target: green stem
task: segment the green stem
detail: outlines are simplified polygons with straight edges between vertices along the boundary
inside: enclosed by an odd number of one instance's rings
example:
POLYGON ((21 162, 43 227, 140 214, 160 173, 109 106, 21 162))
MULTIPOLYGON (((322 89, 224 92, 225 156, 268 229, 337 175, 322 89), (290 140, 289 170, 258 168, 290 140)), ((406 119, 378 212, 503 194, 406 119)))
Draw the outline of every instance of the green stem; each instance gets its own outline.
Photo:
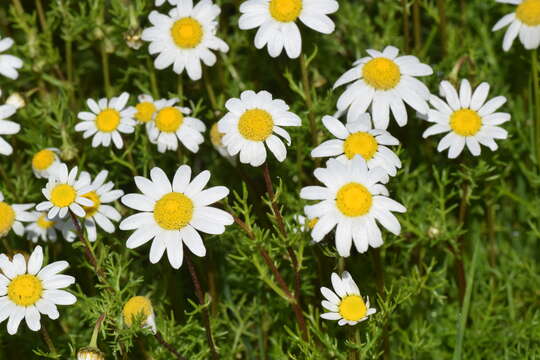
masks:
POLYGON ((89 346, 90 347, 97 349, 97 340, 99 332, 101 325, 105 318, 106 313, 102 313, 96 322, 92 335, 91 340, 89 346))
POLYGON ((535 48, 531 53, 532 76, 534 95, 534 112, 535 122, 534 120, 535 128, 535 138, 536 158, 537 164, 540 168, 540 91, 538 58, 538 54, 535 48))
POLYGON ((409 32, 410 34, 409 27, 409 18, 407 4, 407 0, 401 0, 402 7, 403 23, 404 44, 404 48, 405 52, 409 52, 409 47, 410 41, 409 36, 410 38, 409 32))
POLYGON ((317 131, 316 127, 314 114, 313 109, 313 101, 311 95, 311 89, 309 81, 309 75, 307 67, 306 57, 303 53, 300 57, 300 64, 302 76, 302 81, 305 99, 308 110, 309 125, 312 138, 313 146, 317 145, 317 131))
POLYGON ((421 47, 422 47, 421 30, 421 26, 420 5, 420 0, 415 0, 413 4, 413 19, 414 39, 415 47, 414 47, 416 52, 420 51, 421 47))
POLYGON ((108 55, 106 49, 105 40, 101 40, 101 47, 102 69, 103 77, 105 92, 109 99, 112 95, 111 87, 110 82, 110 77, 109 64, 108 55))
POLYGON ((179 75, 177 81, 177 96, 179 100, 179 104, 182 105, 183 103, 183 96, 184 98, 183 91, 183 80, 182 75, 179 75))
POLYGON ((56 349, 45 326, 45 324, 41 324, 41 333, 44 341, 49 349, 49 351, 52 355, 56 355, 57 353, 56 349))
POLYGON ((441 42, 441 54, 443 57, 446 53, 447 49, 447 31, 446 27, 447 23, 446 15, 445 0, 437 0, 437 5, 439 13, 439 30, 441 42))
POLYGON ((203 74, 205 87, 213 110, 218 112, 219 108, 215 94, 209 74, 207 70, 205 69, 203 74))
MULTIPOLYGON (((376 276, 376 282, 379 295, 382 301, 385 301, 386 297, 384 281, 384 267, 383 269, 380 253, 380 248, 375 248, 370 251, 374 265, 376 276)), ((388 332, 388 321, 389 320, 385 319, 383 330, 383 359, 387 360, 391 358, 390 353, 390 345, 388 332)))
POLYGON ((147 64, 149 72, 150 78, 150 83, 151 87, 152 95, 154 99, 158 99, 159 97, 159 91, 157 83, 157 79, 154 66, 150 57, 147 57, 147 64))

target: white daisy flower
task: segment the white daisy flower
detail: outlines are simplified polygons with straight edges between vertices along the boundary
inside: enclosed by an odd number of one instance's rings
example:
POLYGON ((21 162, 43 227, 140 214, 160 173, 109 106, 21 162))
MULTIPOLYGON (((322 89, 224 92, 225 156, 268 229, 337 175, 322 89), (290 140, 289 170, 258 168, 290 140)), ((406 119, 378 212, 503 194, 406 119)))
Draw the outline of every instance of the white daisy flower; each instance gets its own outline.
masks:
POLYGON ((405 206, 389 198, 387 189, 379 182, 386 176, 386 172, 381 168, 368 169, 366 162, 358 155, 351 161, 343 163, 335 159, 329 159, 325 168, 317 168, 313 175, 326 186, 311 186, 305 187, 301 190, 300 197, 307 200, 321 200, 317 204, 305 207, 304 211, 309 218, 319 218, 311 233, 313 240, 318 242, 336 226, 335 240, 337 250, 340 256, 349 257, 353 241, 358 252, 363 253, 367 251, 369 246, 376 248, 383 244, 381 232, 376 221, 392 233, 398 235, 401 230, 401 225, 392 212, 406 212, 405 206))
POLYGON ((431 67, 422 63, 414 56, 398 56, 399 50, 392 46, 388 46, 381 52, 371 49, 367 50, 369 56, 359 59, 354 63, 354 67, 343 74, 334 85, 334 89, 344 84, 351 83, 338 100, 337 107, 340 111, 348 110, 347 121, 351 121, 367 110, 370 104, 375 128, 384 129, 388 128, 391 112, 399 126, 407 125, 407 112, 404 102, 417 111, 424 114, 428 111, 427 101, 430 95, 429 88, 414 77, 431 75, 433 72, 431 67))
POLYGON ((127 301, 123 308, 123 319, 125 324, 129 327, 131 327, 139 317, 142 321, 142 326, 150 329, 155 335, 157 331, 155 320, 155 316, 152 304, 149 298, 145 296, 134 296, 127 301))
POLYGON ((441 89, 446 99, 446 102, 433 94, 430 98, 430 102, 434 109, 429 110, 427 120, 435 124, 428 128, 423 134, 424 139, 432 135, 449 132, 440 141, 437 150, 441 152, 449 148, 448 157, 455 158, 461 153, 465 145, 475 157, 481 154, 480 144, 488 147, 494 152, 498 147, 494 139, 506 139, 508 135, 507 131, 498 126, 510 120, 511 116, 507 113, 496 112, 506 101, 505 96, 498 96, 486 102, 490 87, 488 83, 481 83, 473 92, 468 81, 464 79, 461 83, 459 94, 453 86, 447 81, 441 82, 441 89))
POLYGON ((19 58, 12 55, 6 54, 1 54, 3 52, 11 48, 14 43, 13 38, 6 37, 2 39, 0 37, 0 74, 6 77, 14 80, 18 78, 18 73, 17 69, 20 69, 23 65, 23 61, 19 58))
POLYGON ((8 318, 7 329, 9 334, 13 335, 17 332, 20 322, 24 318, 29 329, 36 332, 41 329, 40 319, 43 314, 54 320, 60 316, 56 305, 73 305, 76 301, 76 297, 70 293, 62 289, 75 283, 75 277, 67 275, 58 274, 70 265, 65 261, 54 262, 42 268, 43 262, 43 254, 41 246, 37 246, 32 253, 27 262, 22 254, 16 254, 11 262, 5 254, 0 254, 0 268, 4 275, 0 274, 0 323, 8 318))
POLYGON ((83 206, 85 213, 83 224, 87 231, 89 241, 94 242, 97 238, 96 224, 106 232, 110 234, 115 231, 115 227, 111 220, 117 222, 121 220, 121 215, 115 208, 108 204, 120 198, 125 193, 121 190, 113 190, 114 185, 113 182, 105 182, 109 172, 103 169, 92 182, 90 173, 83 171, 80 175, 79 180, 86 186, 90 186, 93 190, 87 193, 83 193, 82 197, 92 200, 93 206, 83 206))
POLYGON ((366 302, 362 297, 358 287, 349 273, 345 271, 340 278, 337 273, 332 273, 331 278, 332 284, 334 291, 326 287, 320 288, 322 295, 327 299, 322 301, 322 306, 330 312, 321 314, 321 318, 329 320, 339 320, 338 323, 340 326, 347 325, 354 325, 368 319, 368 317, 376 313, 376 309, 370 307, 369 297, 366 297, 366 302))
POLYGON ((106 147, 110 146, 111 140, 118 149, 123 148, 123 141, 120 133, 128 134, 133 133, 136 122, 133 118, 137 111, 132 107, 126 107, 129 97, 129 93, 125 92, 118 97, 114 97, 109 100, 102 98, 97 102, 92 99, 87 99, 87 104, 92 112, 79 112, 78 117, 81 121, 75 127, 75 131, 83 132, 83 138, 88 138, 93 136, 92 143, 92 147, 97 147, 101 145, 106 147))
POLYGON ((59 218, 64 218, 70 209, 76 215, 80 217, 84 217, 86 213, 83 207, 90 207, 94 205, 93 201, 82 196, 82 195, 94 190, 92 186, 87 185, 83 179, 77 180, 78 167, 74 167, 69 173, 66 164, 60 164, 57 171, 49 177, 48 182, 42 191, 47 200, 38 204, 35 209, 38 211, 48 211, 48 218, 52 221, 58 214, 59 218))
POLYGON ((149 122, 147 128, 150 141, 158 146, 158 151, 162 153, 168 150, 175 151, 178 147, 178 140, 190 151, 194 153, 198 152, 200 144, 204 143, 204 138, 202 134, 206 129, 205 124, 200 120, 193 117, 185 116, 190 114, 191 110, 185 107, 175 106, 178 99, 174 98, 169 100, 162 99, 155 102, 156 109, 153 121, 149 122))
POLYGON ((529 50, 538 48, 540 44, 540 0, 496 0, 497 2, 502 3, 512 4, 517 6, 516 11, 506 15, 495 24, 492 31, 497 31, 509 25, 503 40, 503 50, 508 52, 514 41, 518 36, 524 47, 529 50))
POLYGON ((26 237, 34 243, 35 243, 39 240, 46 242, 50 240, 51 241, 56 241, 57 237, 57 230, 61 231, 59 219, 49 220, 46 212, 38 212, 34 211, 31 213, 32 217, 32 221, 25 227, 25 231, 26 237))
MULTIPOLYGON (((398 168, 401 168, 401 162, 397 155, 384 145, 399 145, 399 141, 384 130, 372 128, 370 114, 364 113, 359 116, 356 120, 344 124, 332 116, 327 116, 323 117, 323 125, 338 139, 327 140, 311 151, 311 157, 337 157, 338 160, 345 162, 353 159, 356 155, 360 155, 367 163, 369 169, 380 167, 384 169, 390 176, 395 176, 398 168)), ((389 179, 387 175, 382 181, 385 184, 389 179)))
POLYGON ((61 162, 59 156, 60 150, 56 148, 46 148, 35 153, 32 159, 32 168, 34 175, 38 178, 46 178, 58 170, 58 166, 61 162))
POLYGON ((213 146, 216 151, 222 156, 228 159, 234 158, 230 156, 228 152, 226 147, 224 146, 222 141, 223 137, 225 134, 220 132, 218 126, 218 121, 211 126, 210 131, 210 139, 213 146))
POLYGON ((222 10, 210 0, 201 0, 193 7, 193 0, 183 0, 178 2, 176 7, 171 10, 168 15, 153 11, 149 14, 149 19, 153 26, 144 30, 142 34, 142 40, 149 42, 149 54, 159 54, 154 62, 155 67, 161 70, 173 65, 173 71, 180 75, 185 69, 192 80, 199 80, 202 75, 201 61, 208 66, 213 66, 217 61, 216 55, 210 50, 225 52, 229 50, 228 44, 216 36, 218 23, 217 18, 222 10))
POLYGON ((3 139, 1 135, 12 135, 18 133, 20 130, 20 125, 12 121, 5 120, 16 112, 15 106, 6 104, 4 105, 0 105, 0 154, 5 155, 10 155, 13 151, 12 146, 3 139))
POLYGON ((142 194, 128 194, 122 197, 122 204, 141 212, 123 220, 120 225, 121 230, 136 230, 127 240, 126 246, 131 249, 138 247, 153 239, 150 251, 150 263, 158 263, 166 249, 169 262, 173 268, 178 269, 182 265, 183 257, 183 243, 193 253, 200 257, 205 256, 206 252, 202 239, 198 231, 210 234, 222 234, 225 230, 225 225, 233 224, 233 217, 227 212, 209 205, 222 199, 228 195, 229 191, 226 187, 218 186, 203 190, 210 178, 210 172, 205 170, 191 180, 191 168, 185 164, 178 168, 171 183, 162 169, 155 167, 150 172, 151 179, 137 176, 134 181, 142 194))
POLYGON ((21 222, 27 222, 32 221, 32 214, 26 211, 34 207, 34 203, 26 204, 9 204, 5 201, 3 193, 0 190, 0 238, 6 236, 12 228, 17 236, 22 236, 24 233, 24 227, 21 222))
POLYGON ((266 91, 256 92, 249 90, 242 92, 240 98, 229 99, 225 105, 229 112, 218 122, 218 130, 225 134, 222 139, 223 145, 227 147, 230 156, 234 156, 240 153, 240 161, 256 167, 262 165, 266 159, 266 151, 265 144, 280 162, 284 161, 287 152, 284 143, 276 134, 282 137, 287 141, 288 146, 292 141, 287 131, 281 126, 301 126, 301 120, 297 115, 289 111, 289 107, 283 100, 273 99, 271 94, 266 91))
POLYGON ((243 30, 258 28, 254 43, 257 49, 261 49, 266 46, 271 57, 276 57, 280 55, 284 47, 288 58, 296 58, 300 56, 302 48, 302 41, 300 31, 296 23, 298 19, 308 27, 323 34, 331 34, 335 29, 335 23, 326 15, 334 13, 338 10, 339 6, 338 2, 334 0, 249 0, 241 3, 240 10, 242 15, 239 19, 239 28, 243 30))
POLYGON ((155 101, 151 95, 146 94, 138 95, 138 102, 135 107, 136 111, 134 117, 139 124, 147 124, 152 121, 154 115, 156 111, 155 101))

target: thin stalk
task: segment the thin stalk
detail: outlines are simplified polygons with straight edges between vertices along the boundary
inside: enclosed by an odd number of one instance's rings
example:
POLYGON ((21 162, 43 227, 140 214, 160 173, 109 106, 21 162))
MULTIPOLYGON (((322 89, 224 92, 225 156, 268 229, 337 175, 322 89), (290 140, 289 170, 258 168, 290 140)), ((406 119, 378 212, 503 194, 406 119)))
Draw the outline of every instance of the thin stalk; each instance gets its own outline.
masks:
POLYGON ((43 339, 49 350, 49 351, 52 355, 56 355, 57 353, 56 349, 53 342, 52 341, 44 323, 42 323, 41 326, 41 332, 43 339))
POLYGON ((71 40, 66 40, 65 44, 65 48, 66 66, 67 78, 69 85, 70 100, 72 101, 71 105, 74 105, 73 100, 74 102, 74 90, 75 88, 73 82, 74 81, 73 74, 73 45, 71 40))
POLYGON ((154 67, 152 61, 150 57, 147 57, 147 64, 148 70, 150 77, 150 83, 151 87, 152 95, 155 99, 159 98, 159 90, 157 84, 157 79, 154 67))
POLYGON ((410 34, 409 17, 407 5, 407 0, 401 0, 403 19, 403 28, 404 44, 404 48, 405 52, 409 52, 410 51, 409 47, 410 41, 410 34))
POLYGON ((218 112, 219 108, 211 81, 209 74, 207 70, 206 71, 205 69, 203 74, 205 87, 213 110, 218 112))
POLYGON ((422 47, 421 32, 421 27, 420 4, 420 0, 414 0, 413 7, 413 24, 414 38, 414 42, 415 46, 414 47, 416 52, 420 51, 421 47, 422 47))
POLYGON ((106 49, 105 40, 101 40, 101 54, 102 66, 102 70, 104 85, 105 92, 108 98, 112 97, 112 92, 110 82, 110 75, 109 64, 108 55, 106 49))
POLYGON ((183 80, 182 75, 179 75, 177 81, 177 94, 179 101, 180 105, 184 104, 183 103, 183 96, 184 98, 183 92, 184 94, 183 87, 183 80))
POLYGON ((540 168, 540 88, 539 77, 538 54, 537 49, 534 49, 531 53, 532 79, 533 83, 534 97, 534 104, 535 110, 534 114, 535 120, 535 135, 536 158, 537 164, 540 168))
POLYGON ((154 336, 158 342, 159 343, 170 352, 179 360, 185 360, 187 359, 177 352, 177 351, 173 346, 164 339, 160 332, 156 332, 156 334, 154 334, 154 336))
POLYGON ((98 348, 97 344, 97 340, 100 328, 106 316, 106 314, 104 313, 102 313, 96 322, 92 335, 91 340, 89 346, 90 347, 97 349, 98 348))
POLYGON ((486 203, 486 221, 487 231, 489 246, 489 252, 488 250, 489 258, 489 262, 492 267, 496 267, 497 251, 498 253, 496 241, 495 218, 495 208, 493 202, 488 200, 486 203))
POLYGON ((441 55, 443 56, 446 54, 447 50, 447 22, 446 15, 445 0, 437 0, 437 4, 439 15, 439 30, 441 42, 441 55))
MULTIPOLYGON (((464 266, 463 257, 464 253, 465 241, 464 235, 460 235, 458 239, 458 247, 454 254, 456 258, 456 273, 458 285, 460 304, 463 304, 466 288, 466 282, 464 266)), ((466 216, 467 212, 467 200, 469 188, 467 182, 464 182, 462 186, 462 193, 460 205, 459 210, 458 220, 461 227, 463 228, 465 225, 466 216)))
POLYGON ((308 111, 309 126, 313 144, 313 146, 317 145, 317 132, 315 120, 315 115, 313 111, 313 101, 311 95, 311 89, 309 79, 309 75, 307 67, 306 57, 303 53, 300 57, 300 65, 302 77, 302 81, 305 99, 308 111))
POLYGON ((41 26, 44 32, 46 32, 48 31, 48 27, 45 16, 43 6, 41 0, 35 0, 36 7, 40 23, 41 26))
MULTIPOLYGON (((376 274, 376 282, 378 291, 380 298, 384 301, 386 298, 385 288, 384 281, 384 267, 383 269, 379 248, 375 248, 370 251, 372 255, 373 264, 376 274)), ((391 358, 390 353, 390 346, 388 332, 388 321, 385 321, 383 329, 383 358, 386 360, 391 358)))

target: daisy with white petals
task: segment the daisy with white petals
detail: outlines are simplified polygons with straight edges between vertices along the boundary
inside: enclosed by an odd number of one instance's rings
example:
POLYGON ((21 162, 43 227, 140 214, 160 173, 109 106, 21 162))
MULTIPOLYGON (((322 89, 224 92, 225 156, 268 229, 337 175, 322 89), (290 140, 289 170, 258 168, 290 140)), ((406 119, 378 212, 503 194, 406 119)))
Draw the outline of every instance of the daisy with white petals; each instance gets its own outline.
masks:
POLYGON ((56 241, 57 237, 57 231, 61 232, 68 242, 72 242, 75 236, 74 232, 70 232, 71 227, 67 226, 65 222, 58 218, 54 218, 53 220, 49 220, 46 212, 42 212, 32 211, 32 220, 25 228, 25 237, 35 243, 39 240, 46 242, 49 241, 56 241))
POLYGON ((56 148, 47 148, 37 152, 33 155, 32 162, 32 168, 34 175, 38 178, 46 178, 58 170, 58 166, 61 162, 59 156, 60 150, 56 148))
POLYGON ((280 162, 284 161, 287 152, 284 143, 277 135, 283 137, 289 146, 292 140, 287 132, 281 126, 301 126, 301 118, 289 111, 289 107, 283 100, 273 99, 271 94, 265 90, 258 93, 250 90, 242 93, 240 98, 229 99, 225 105, 229 112, 218 122, 218 130, 224 134, 222 142, 232 157, 240 153, 240 161, 256 167, 262 165, 266 159, 266 145, 280 162))
POLYGON ((12 55, 1 53, 12 47, 14 43, 13 39, 8 37, 2 39, 0 36, 0 75, 2 75, 13 80, 18 78, 18 73, 17 69, 20 69, 23 65, 23 61, 19 58, 12 55))
POLYGON ((239 27, 243 30, 258 28, 255 40, 255 45, 259 50, 268 45, 268 51, 271 57, 279 57, 284 47, 288 57, 295 58, 300 56, 302 48, 302 38, 296 21, 299 20, 310 28, 324 34, 331 34, 335 28, 335 24, 327 15, 334 13, 338 10, 339 6, 338 2, 334 0, 248 0, 241 4, 240 9, 242 15, 239 19, 239 27))
POLYGON ((311 233, 313 240, 318 242, 335 227, 336 231, 335 238, 336 246, 339 256, 349 257, 353 241, 358 252, 363 253, 367 251, 369 246, 376 248, 383 244, 382 235, 377 222, 394 234, 399 235, 402 226, 392 212, 406 212, 405 207, 388 197, 388 190, 379 182, 386 176, 386 172, 381 168, 368 169, 365 161, 358 154, 353 160, 345 163, 335 159, 328 160, 326 168, 317 168, 313 175, 326 186, 308 186, 301 190, 300 197, 307 200, 320 200, 316 205, 305 206, 304 210, 308 218, 319 218, 311 233))
POLYGON ((21 128, 19 124, 12 121, 6 120, 16 112, 16 106, 5 104, 0 106, 0 154, 5 155, 11 155, 13 151, 12 146, 3 139, 1 135, 11 135, 15 134, 19 132, 21 128))
POLYGON ((431 67, 422 63, 415 56, 398 56, 399 50, 392 46, 388 46, 381 52, 371 49, 367 50, 369 55, 356 61, 353 68, 342 75, 334 85, 334 89, 342 85, 351 83, 337 101, 338 110, 343 111, 348 109, 347 121, 351 121, 367 110, 370 104, 375 128, 384 129, 388 127, 391 113, 400 127, 406 125, 408 120, 405 102, 421 114, 427 113, 428 109, 427 101, 430 94, 429 89, 415 77, 431 75, 433 71, 431 67))
POLYGON ((142 34, 142 40, 149 42, 149 54, 159 54, 153 63, 157 69, 164 69, 172 65, 175 73, 180 74, 185 70, 192 80, 199 80, 202 75, 201 61, 208 66, 213 66, 217 59, 212 50, 226 52, 230 49, 225 42, 216 36, 218 23, 217 18, 222 10, 210 0, 201 0, 193 7, 193 0, 182 0, 177 2, 176 7, 170 11, 168 15, 153 11, 149 14, 149 19, 153 26, 144 30, 142 34))
POLYGON ((37 246, 32 253, 27 262, 23 254, 16 254, 11 261, 5 254, 0 254, 0 268, 4 274, 0 274, 0 323, 8 318, 7 329, 9 334, 14 335, 17 331, 20 323, 24 317, 29 330, 37 331, 41 329, 40 319, 42 314, 54 320, 60 316, 56 305, 73 305, 76 301, 76 297, 70 293, 62 289, 69 286, 75 282, 75 278, 68 275, 58 274, 70 265, 65 261, 57 261, 43 267, 43 254, 41 246, 37 246))
POLYGON ((488 147, 494 152, 498 147, 494 139, 506 139, 508 135, 507 131, 498 126, 510 120, 510 113, 496 112, 506 101, 505 96, 498 96, 486 102, 490 87, 488 83, 481 83, 473 92, 468 81, 464 79, 461 83, 459 94, 453 86, 447 81, 441 82, 441 93, 446 97, 446 102, 433 94, 429 100, 434 109, 429 109, 427 121, 435 123, 422 134, 424 138, 435 134, 448 133, 440 141, 437 150, 441 152, 449 148, 448 157, 455 158, 461 153, 465 145, 474 156, 480 155, 481 151, 480 144, 488 147))
POLYGON ((22 236, 24 233, 24 227, 21 222, 27 222, 32 221, 32 214, 27 211, 35 205, 33 203, 27 204, 9 204, 5 201, 4 196, 2 192, 0 192, 0 238, 8 234, 11 229, 19 236, 22 236))
POLYGON ((517 6, 516 11, 506 15, 495 24, 492 31, 497 31, 507 26, 509 26, 504 37, 503 44, 503 50, 508 52, 514 41, 518 36, 524 47, 529 50, 538 48, 540 44, 540 0, 496 0, 497 2, 511 4, 517 6))
POLYGON ((158 263, 166 249, 169 261, 172 267, 176 269, 181 267, 183 260, 183 244, 198 257, 205 256, 206 250, 199 232, 211 234, 222 234, 225 230, 225 226, 233 223, 233 217, 228 213, 220 209, 208 206, 228 196, 229 190, 221 185, 203 190, 210 178, 210 171, 203 171, 191 180, 191 168, 185 164, 178 168, 171 183, 162 169, 155 167, 150 172, 151 179, 137 176, 134 181, 142 194, 128 194, 122 197, 122 203, 127 206, 140 212, 123 220, 120 225, 121 230, 135 230, 127 240, 126 246, 131 249, 138 247, 153 239, 150 251, 150 263, 158 263))
POLYGON ((136 122, 133 118, 137 111, 132 107, 126 107, 129 97, 129 93, 125 92, 118 97, 114 97, 110 100, 103 98, 97 102, 92 99, 88 99, 87 104, 92 112, 79 112, 78 117, 81 121, 75 126, 75 130, 83 133, 83 138, 88 138, 93 136, 92 143, 92 147, 97 147, 101 145, 107 147, 111 145, 111 140, 118 149, 123 148, 123 141, 120 133, 128 134, 133 133, 136 122))
POLYGON ((359 289, 349 273, 345 271, 340 278, 337 273, 332 273, 331 278, 332 284, 334 291, 325 287, 320 288, 322 295, 327 299, 322 301, 322 306, 330 312, 321 314, 321 318, 329 320, 337 320, 340 326, 347 325, 354 325, 368 319, 368 317, 376 313, 376 308, 370 308, 369 296, 365 302, 361 295, 359 289))

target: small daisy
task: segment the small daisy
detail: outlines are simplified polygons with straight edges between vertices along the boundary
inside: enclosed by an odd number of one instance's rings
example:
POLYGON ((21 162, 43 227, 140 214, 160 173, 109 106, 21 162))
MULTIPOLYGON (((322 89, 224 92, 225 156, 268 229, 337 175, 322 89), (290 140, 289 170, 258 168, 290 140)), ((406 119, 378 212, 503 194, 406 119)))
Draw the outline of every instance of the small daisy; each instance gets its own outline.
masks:
POLYGON ((206 129, 205 125, 201 120, 188 116, 192 111, 188 108, 176 106, 177 98, 168 100, 163 99, 155 102, 156 109, 153 121, 148 123, 148 133, 151 142, 157 144, 159 152, 163 153, 168 150, 175 151, 178 147, 178 140, 190 151, 194 153, 198 152, 200 144, 204 143, 204 138, 202 134, 206 129))
POLYGON ((210 139, 213 146, 215 150, 219 152, 220 155, 224 157, 229 159, 232 158, 229 154, 225 146, 224 147, 222 140, 224 135, 225 134, 220 132, 218 127, 218 123, 216 122, 211 126, 210 133, 210 139))
POLYGON ((32 253, 27 262, 22 254, 16 254, 11 262, 5 254, 0 254, 0 268, 4 274, 0 274, 0 323, 8 318, 7 329, 9 334, 13 336, 17 331, 20 323, 24 317, 29 330, 36 331, 41 329, 40 319, 43 314, 54 320, 60 316, 56 305, 73 305, 76 301, 76 297, 70 293, 62 289, 75 283, 75 277, 67 275, 58 274, 70 265, 65 261, 54 262, 42 268, 43 262, 43 254, 41 246, 37 246, 32 253))
POLYGON ((435 124, 428 128, 423 134, 424 139, 432 135, 449 132, 440 141, 437 150, 441 152, 449 148, 448 157, 455 158, 461 153, 465 145, 474 156, 480 155, 481 151, 480 144, 488 147, 494 152, 498 147, 494 139, 506 139, 508 135, 507 131, 498 126, 510 120, 511 116, 507 113, 496 112, 506 101, 506 97, 498 96, 486 102, 490 88, 488 83, 481 83, 473 93, 468 81, 464 79, 461 83, 459 94, 453 86, 447 81, 441 82, 441 91, 447 102, 434 95, 430 96, 430 103, 435 108, 429 110, 427 120, 435 124))
POLYGON ((294 232, 302 231, 303 232, 310 232, 318 221, 319 220, 318 218, 314 218, 310 219, 307 217, 303 215, 298 214, 293 216, 293 218, 297 224, 293 229, 294 232))
MULTIPOLYGON (((344 124, 332 116, 327 116, 323 117, 323 125, 338 139, 327 140, 311 151, 311 157, 337 157, 341 161, 348 161, 353 159, 355 155, 360 155, 367 163, 368 168, 372 169, 376 167, 381 167, 391 176, 396 176, 397 169, 401 167, 401 163, 397 155, 384 145, 399 145, 399 141, 384 130, 376 129, 372 127, 370 115, 366 113, 360 115, 358 119, 352 121, 344 124)), ((383 183, 389 182, 387 176, 383 181, 383 183)))
POLYGON ((368 319, 368 317, 376 313, 376 308, 370 308, 369 296, 364 301, 356 284, 349 273, 345 271, 340 278, 337 273, 332 273, 331 278, 332 284, 334 291, 325 287, 320 288, 322 295, 327 299, 322 301, 322 306, 330 312, 321 314, 321 318, 329 320, 339 320, 338 323, 340 326, 347 325, 354 325, 368 319))
POLYGON ((60 153, 59 149, 55 148, 46 148, 35 153, 32 159, 32 168, 34 175, 38 178, 47 178, 51 174, 58 170, 58 166, 61 162, 58 154, 60 153))
POLYGON ((358 252, 363 253, 367 251, 369 246, 376 248, 383 244, 382 236, 377 222, 394 234, 398 235, 401 229, 401 225, 392 212, 406 212, 405 207, 397 202, 389 198, 387 189, 379 183, 387 173, 381 168, 368 169, 367 164, 360 156, 356 156, 351 162, 343 163, 335 159, 328 160, 326 168, 317 168, 313 175, 326 186, 311 186, 305 187, 301 190, 300 197, 307 200, 321 200, 318 204, 304 207, 306 215, 310 218, 319 218, 311 233, 313 240, 318 242, 336 226, 335 242, 339 255, 345 257, 349 257, 353 241, 358 252))
POLYGON ((155 102, 152 96, 147 94, 143 94, 138 96, 138 102, 135 107, 136 111, 134 117, 139 124, 147 124, 152 120, 156 110, 155 102))
POLYGON ((369 55, 356 61, 353 68, 342 75, 334 85, 334 89, 342 85, 352 82, 338 100, 337 107, 340 111, 348 110, 347 121, 351 121, 367 110, 370 104, 375 128, 384 129, 388 128, 391 112, 399 126, 407 125, 407 113, 404 102, 422 114, 427 113, 428 109, 427 101, 430 94, 428 87, 414 77, 431 75, 433 72, 431 67, 422 63, 414 56, 398 56, 399 50, 392 46, 388 46, 381 52, 371 49, 367 51, 369 55))
POLYGON ((240 161, 256 167, 262 165, 266 159, 266 151, 265 144, 280 162, 284 161, 286 156, 286 147, 282 141, 276 134, 282 137, 287 141, 287 146, 292 142, 288 133, 280 126, 301 126, 301 118, 289 111, 289 107, 283 100, 273 99, 271 94, 265 90, 258 93, 250 90, 242 92, 240 98, 229 99, 225 105, 229 112, 218 122, 218 130, 225 134, 222 139, 222 143, 226 146, 230 155, 234 156, 240 153, 240 161))
POLYGON ((338 10, 339 6, 338 2, 334 0, 248 0, 241 4, 240 9, 242 15, 239 19, 239 29, 246 30, 259 28, 255 38, 255 45, 259 50, 268 45, 268 51, 271 57, 276 57, 280 55, 284 48, 289 58, 299 58, 302 48, 302 40, 299 28, 296 23, 298 19, 308 27, 323 34, 331 34, 335 28, 334 22, 326 15, 334 13, 338 10))
POLYGON ((497 31, 509 25, 510 25, 504 37, 503 44, 503 50, 508 52, 514 41, 518 36, 524 47, 529 50, 538 48, 540 44, 540 0, 495 0, 498 2, 512 4, 517 6, 516 11, 506 15, 495 24, 492 31, 497 31))
POLYGON ((34 207, 34 204, 9 204, 4 201, 4 197, 2 192, 0 192, 0 238, 6 236, 12 228, 18 236, 22 236, 24 233, 24 227, 21 222, 27 222, 32 221, 32 217, 31 213, 26 211, 34 207))
POLYGON ((125 324, 129 327, 133 325, 135 321, 141 318, 143 327, 149 328, 155 335, 157 331, 155 321, 155 317, 153 309, 152 304, 149 298, 145 296, 134 296, 127 301, 123 308, 123 319, 125 324))
POLYGON ((101 145, 106 147, 110 146, 111 140, 118 149, 123 148, 123 141, 120 133, 128 134, 133 133, 136 122, 133 118, 136 112, 135 108, 126 106, 129 99, 129 94, 125 92, 118 97, 114 97, 109 100, 102 98, 97 102, 92 99, 87 99, 87 104, 92 112, 79 112, 78 117, 81 121, 75 127, 75 131, 83 132, 83 138, 88 138, 93 136, 92 143, 93 148, 101 145))
POLYGON ((228 196, 229 190, 221 185, 203 190, 210 178, 210 171, 203 171, 191 180, 191 168, 185 164, 178 168, 171 183, 161 168, 154 167, 150 172, 151 180, 143 177, 135 176, 135 182, 142 194, 128 194, 122 197, 122 204, 141 212, 123 220, 120 225, 120 230, 136 230, 127 240, 126 246, 131 249, 138 247, 153 239, 150 251, 150 263, 158 263, 166 249, 169 261, 173 268, 178 269, 182 265, 183 257, 183 243, 192 253, 200 257, 205 256, 206 250, 201 237, 198 231, 210 234, 222 234, 225 230, 225 225, 233 224, 233 219, 230 214, 220 209, 208 206, 228 196))
POLYGON ((18 73, 17 69, 20 69, 23 65, 23 61, 19 58, 12 55, 6 54, 1 54, 3 52, 11 48, 14 43, 13 39, 6 37, 2 39, 0 37, 0 74, 6 77, 14 80, 18 78, 18 73))
POLYGON ((58 215, 60 219, 65 217, 69 210, 79 217, 84 217, 86 213, 83 207, 90 207, 94 205, 93 201, 82 196, 82 195, 94 190, 91 186, 87 185, 84 180, 76 180, 78 171, 76 166, 69 173, 66 164, 60 164, 57 171, 53 175, 49 177, 48 182, 42 191, 47 200, 35 206, 37 211, 48 211, 48 219, 52 220, 58 215))
POLYGON ((47 212, 40 212, 32 211, 32 222, 28 224, 25 228, 26 237, 34 243, 35 243, 39 240, 46 242, 50 240, 51 241, 56 241, 57 237, 57 231, 63 231, 64 227, 61 221, 57 218, 50 220, 47 217, 47 212))
POLYGON ((172 65, 175 72, 180 75, 185 69, 192 80, 199 80, 202 75, 201 61, 208 66, 213 66, 217 61, 216 55, 210 50, 225 52, 229 50, 228 44, 216 36, 218 23, 217 18, 222 10, 210 0, 201 0, 193 7, 193 0, 182 0, 177 3, 175 8, 170 11, 168 15, 153 11, 149 14, 149 19, 153 26, 144 30, 142 34, 142 40, 149 42, 149 54, 159 54, 153 63, 157 69, 164 69, 172 65))
POLYGON ((105 356, 103 352, 102 353, 99 349, 92 347, 86 347, 79 349, 77 353, 77 360, 105 360, 105 356))
POLYGON ((16 107, 12 105, 4 104, 6 105, 0 105, 0 154, 5 155, 11 155, 13 149, 11 145, 4 140, 1 136, 4 135, 12 135, 18 133, 20 130, 20 125, 12 121, 5 120, 16 112, 16 107))

